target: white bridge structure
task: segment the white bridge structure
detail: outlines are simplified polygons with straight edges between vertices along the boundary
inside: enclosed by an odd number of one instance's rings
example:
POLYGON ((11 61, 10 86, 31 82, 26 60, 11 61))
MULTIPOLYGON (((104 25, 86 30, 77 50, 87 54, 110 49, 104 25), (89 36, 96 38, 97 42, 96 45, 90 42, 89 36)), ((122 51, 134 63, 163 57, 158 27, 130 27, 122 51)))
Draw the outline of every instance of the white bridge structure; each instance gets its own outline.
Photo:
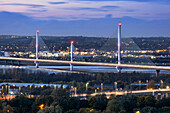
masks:
POLYGON ((161 66, 157 66, 141 65, 137 65, 125 64, 121 64, 121 28, 122 24, 120 22, 118 25, 118 45, 117 43, 118 49, 118 62, 117 64, 111 63, 105 63, 89 62, 85 62, 73 61, 73 47, 74 41, 71 41, 70 55, 71 59, 70 61, 54 60, 38 59, 38 46, 39 30, 36 31, 36 46, 35 44, 36 50, 36 58, 34 59, 24 58, 8 57, 0 57, 0 60, 4 60, 19 61, 19 62, 22 61, 27 61, 34 62, 36 66, 37 69, 38 67, 40 62, 51 63, 66 64, 70 64, 70 71, 73 71, 73 66, 76 65, 80 65, 97 66, 103 66, 112 67, 116 67, 118 72, 120 73, 121 71, 121 69, 126 68, 144 69, 151 70, 156 70, 156 76, 158 76, 161 69, 162 70, 170 71, 170 67, 161 66))

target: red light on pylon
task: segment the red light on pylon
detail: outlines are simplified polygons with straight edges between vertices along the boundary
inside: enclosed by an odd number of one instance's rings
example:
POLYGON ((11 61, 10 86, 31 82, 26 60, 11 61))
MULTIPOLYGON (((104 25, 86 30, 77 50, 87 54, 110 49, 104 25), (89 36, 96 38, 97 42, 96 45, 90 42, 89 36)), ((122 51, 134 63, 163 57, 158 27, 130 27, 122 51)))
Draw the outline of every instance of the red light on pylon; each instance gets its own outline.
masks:
POLYGON ((116 45, 119 47, 122 45, 118 44, 116 45))
POLYGON ((121 24, 123 23, 119 23, 119 26, 123 25, 121 24))
POLYGON ((39 30, 35 31, 38 33, 39 33, 39 30))
POLYGON ((71 41, 71 44, 74 44, 74 41, 71 41))
POLYGON ((38 47, 37 43, 35 46, 36 47, 38 47))

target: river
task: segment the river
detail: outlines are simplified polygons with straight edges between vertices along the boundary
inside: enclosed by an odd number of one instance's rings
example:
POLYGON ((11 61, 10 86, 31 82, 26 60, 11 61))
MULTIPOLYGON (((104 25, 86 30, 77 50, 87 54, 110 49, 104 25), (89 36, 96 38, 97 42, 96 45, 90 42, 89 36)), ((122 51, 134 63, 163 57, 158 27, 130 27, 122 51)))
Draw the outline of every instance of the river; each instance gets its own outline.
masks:
MULTIPOLYGON (((111 67, 97 66, 74 66, 74 69, 77 71, 82 71, 84 70, 86 72, 117 72, 117 71, 115 67, 111 67)), ((56 73, 62 72, 66 72, 68 71, 69 73, 69 66, 39 66, 39 69, 37 69, 43 71, 47 71, 51 73, 53 72, 56 73), (50 70, 45 70, 45 69, 49 69, 50 70)), ((124 68, 123 67, 122 72, 126 72, 130 73, 135 71, 136 72, 149 73, 153 73, 157 72, 155 70, 139 69, 124 68)), ((34 70, 38 70, 34 67, 36 66, 20 66, 4 65, 0 65, 0 69, 5 69, 20 68, 34 70)), ((166 73, 170 74, 170 71, 165 71, 161 70, 160 73, 166 73)))

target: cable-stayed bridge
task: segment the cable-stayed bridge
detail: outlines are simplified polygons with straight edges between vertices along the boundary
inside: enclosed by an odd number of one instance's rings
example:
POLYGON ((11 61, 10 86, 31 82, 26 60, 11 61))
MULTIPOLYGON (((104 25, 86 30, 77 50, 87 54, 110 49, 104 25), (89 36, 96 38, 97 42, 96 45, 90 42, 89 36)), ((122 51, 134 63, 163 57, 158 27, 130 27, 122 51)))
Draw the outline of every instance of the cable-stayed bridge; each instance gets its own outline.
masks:
POLYGON ((170 67, 160 66, 155 66, 139 65, 135 65, 125 64, 121 64, 105 63, 89 62, 84 62, 72 61, 68 61, 54 60, 38 59, 21 58, 9 57, 0 57, 0 60, 10 60, 19 61, 23 61, 36 62, 34 61, 38 62, 51 63, 65 64, 80 65, 96 66, 103 66, 114 67, 125 68, 129 68, 142 69, 157 70, 163 70, 170 71, 170 67))
POLYGON ((73 47, 74 41, 71 41, 70 54, 70 59, 72 60, 68 61, 55 60, 51 60, 39 59, 39 54, 38 56, 39 49, 38 51, 39 43, 39 31, 36 31, 36 46, 35 44, 36 50, 35 48, 36 52, 36 59, 23 58, 7 57, 0 57, 0 60, 4 60, 19 61, 26 61, 35 62, 36 66, 37 69, 39 67, 39 62, 53 63, 66 64, 70 64, 70 68, 71 72, 73 69, 73 65, 81 65, 98 66, 103 66, 116 67, 119 73, 121 70, 121 69, 125 68, 129 68, 144 69, 156 70, 156 71, 158 75, 160 70, 165 70, 170 71, 170 67, 158 66, 143 65, 139 65, 123 64, 121 62, 121 23, 119 23, 118 28, 118 41, 117 45, 118 49, 118 55, 117 53, 118 58, 118 62, 117 64, 111 63, 105 63, 89 62, 82 62, 74 61, 73 56, 73 47))

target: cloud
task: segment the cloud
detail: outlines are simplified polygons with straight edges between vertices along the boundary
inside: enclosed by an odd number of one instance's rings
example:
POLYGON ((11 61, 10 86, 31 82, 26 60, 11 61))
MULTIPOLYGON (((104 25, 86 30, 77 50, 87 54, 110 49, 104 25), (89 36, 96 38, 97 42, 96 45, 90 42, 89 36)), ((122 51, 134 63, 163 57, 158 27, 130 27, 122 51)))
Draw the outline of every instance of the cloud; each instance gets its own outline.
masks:
POLYGON ((47 2, 50 4, 66 4, 68 2, 47 2))
POLYGON ((117 32, 116 31, 118 22, 122 21, 122 37, 131 37, 135 36, 139 37, 152 36, 170 36, 169 28, 170 24, 170 19, 168 20, 161 20, 151 21, 149 22, 144 20, 136 19, 130 17, 116 18, 112 18, 112 14, 108 15, 104 18, 95 18, 87 20, 66 21, 62 21, 50 20, 47 21, 43 20, 35 20, 29 17, 22 15, 19 13, 4 12, 0 12, 0 34, 3 35, 11 35, 9 34, 18 35, 35 35, 35 31, 38 29, 40 30, 40 34, 41 36, 45 35, 66 36, 96 36, 103 37, 101 36, 107 37, 111 37, 112 35, 112 38, 117 36, 117 32))
POLYGON ((117 6, 113 6, 109 5, 107 6, 103 6, 100 8, 105 8, 103 9, 107 8, 105 9, 111 9, 120 8, 117 6))
POLYGON ((79 1, 94 1, 98 2, 103 1, 130 1, 143 2, 170 2, 169 0, 76 0, 79 1))
POLYGON ((110 14, 115 18, 121 18, 125 16, 147 20, 151 20, 168 19, 170 18, 170 5, 168 1, 164 0, 164 2, 167 1, 167 4, 162 4, 161 0, 150 0, 98 0, 58 0, 57 2, 53 2, 50 0, 34 0, 28 1, 18 0, 12 1, 14 0, 0 0, 0 6, 1 4, 0 12, 3 11, 19 13, 31 17, 35 19, 46 20, 68 20, 66 21, 73 20, 87 20, 93 18, 105 18, 107 14, 108 15, 110 14))
POLYGON ((34 8, 39 7, 44 7, 44 5, 38 5, 32 4, 28 4, 16 3, 9 3, 7 4, 0 4, 1 5, 6 5, 19 6, 27 6, 36 7, 34 8))
POLYGON ((86 7, 82 8, 78 7, 80 8, 64 8, 67 10, 80 10, 84 11, 82 10, 91 11, 107 11, 105 9, 99 8, 92 8, 86 7))

